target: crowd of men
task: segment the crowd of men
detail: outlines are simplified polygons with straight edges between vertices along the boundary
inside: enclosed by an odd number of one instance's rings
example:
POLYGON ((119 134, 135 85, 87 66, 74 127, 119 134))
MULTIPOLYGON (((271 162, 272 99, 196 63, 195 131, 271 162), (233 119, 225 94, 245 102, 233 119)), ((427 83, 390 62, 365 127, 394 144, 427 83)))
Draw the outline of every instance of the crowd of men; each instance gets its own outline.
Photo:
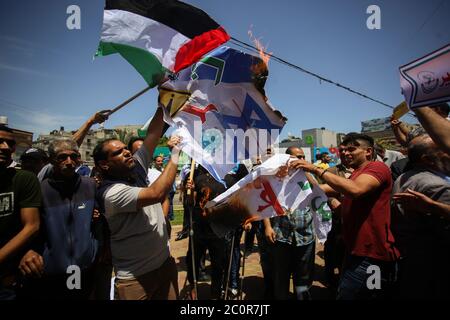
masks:
MULTIPOLYGON (((91 171, 81 166, 79 147, 91 126, 106 120, 105 113, 96 113, 69 139, 56 140, 51 143, 47 153, 38 149, 27 150, 21 157, 21 168, 11 159, 16 147, 13 131, 5 125, 0 125, 0 300, 23 299, 82 299, 109 300, 112 273, 115 277, 114 298, 120 300, 171 300, 180 298, 177 267, 169 248, 171 204, 178 161, 180 138, 175 136, 167 142, 173 153, 163 170, 162 159, 156 159, 156 169, 148 169, 154 160, 153 153, 164 130, 163 112, 158 108, 149 126, 146 137, 133 139, 126 145, 115 138, 99 142, 93 153, 95 168, 91 171)), ((328 195, 328 203, 333 212, 333 224, 324 247, 326 283, 338 300, 399 299, 450 299, 450 123, 448 119, 449 107, 446 103, 435 106, 418 108, 415 112, 421 126, 411 132, 398 119, 391 122, 394 133, 405 152, 400 154, 376 144, 371 137, 358 133, 349 133, 339 146, 340 164, 329 167, 329 155, 321 155, 319 163, 308 163, 301 148, 291 147, 285 152, 291 155, 290 170, 304 170, 312 188, 320 188, 328 195), (369 278, 378 271, 379 279, 369 278)), ((201 165, 191 177, 188 170, 182 172, 181 192, 184 209, 184 227, 175 240, 189 236, 189 245, 186 253, 190 299, 197 299, 196 282, 205 279, 205 258, 208 251, 211 264, 211 299, 234 299, 240 292, 239 272, 241 253, 238 245, 244 231, 251 240, 249 230, 256 234, 264 280, 264 298, 269 299, 315 299, 310 290, 314 277, 316 240, 312 210, 308 206, 285 215, 254 222, 246 222, 224 236, 217 235, 204 213, 204 205, 260 165, 261 158, 250 167, 241 164, 225 177, 225 185, 215 180, 201 165), (289 292, 292 277, 294 292, 289 292)))

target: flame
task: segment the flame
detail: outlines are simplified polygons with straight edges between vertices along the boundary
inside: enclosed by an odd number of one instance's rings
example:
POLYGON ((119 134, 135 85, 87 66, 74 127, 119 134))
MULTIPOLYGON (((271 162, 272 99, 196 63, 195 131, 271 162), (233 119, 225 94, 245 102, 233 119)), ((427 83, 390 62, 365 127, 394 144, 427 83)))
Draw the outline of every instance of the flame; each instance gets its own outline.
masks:
POLYGON ((262 59, 267 69, 270 58, 273 52, 265 53, 266 48, 262 45, 261 41, 254 36, 253 33, 250 28, 250 30, 248 30, 248 36, 249 36, 251 41, 253 42, 255 46, 258 50, 260 58, 262 59))
POLYGON ((258 50, 260 58, 261 59, 251 66, 251 71, 253 75, 254 84, 257 89, 263 96, 266 102, 268 97, 266 97, 264 88, 265 84, 268 74, 268 63, 270 59, 271 53, 265 53, 264 47, 260 41, 254 37, 251 29, 252 25, 248 33, 251 40, 255 45, 258 50))

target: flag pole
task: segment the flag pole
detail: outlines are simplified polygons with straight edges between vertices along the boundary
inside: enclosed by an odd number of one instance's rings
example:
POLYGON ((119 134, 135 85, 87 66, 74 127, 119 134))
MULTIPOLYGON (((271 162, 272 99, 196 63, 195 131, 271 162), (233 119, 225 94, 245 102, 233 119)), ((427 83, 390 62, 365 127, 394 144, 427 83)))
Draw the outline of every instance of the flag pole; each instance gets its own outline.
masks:
MULTIPOLYGON (((189 236, 191 252, 192 269, 193 283, 194 289, 193 287, 195 297, 191 296, 193 300, 198 300, 197 281, 195 265, 196 265, 195 259, 194 246, 194 240, 193 217, 193 209, 194 203, 193 194, 191 197, 191 188, 187 189, 187 193, 189 201, 189 221, 190 219, 189 228, 189 236)), ((193 179, 195 167, 195 161, 192 157, 191 164, 191 169, 189 175, 189 181, 193 182, 193 179)))
POLYGON ((244 277, 245 267, 245 261, 247 253, 247 250, 245 245, 244 244, 244 248, 242 260, 242 269, 240 285, 239 296, 239 300, 243 300, 243 284, 245 276, 244 277))
POLYGON ((151 89, 151 86, 148 86, 131 97, 120 104, 114 108, 110 110, 106 110, 102 112, 106 114, 107 116, 108 114, 108 116, 117 111, 132 101, 146 92, 150 89, 151 89))
MULTIPOLYGON (((191 163, 191 167, 189 176, 189 180, 192 182, 193 182, 193 178, 195 167, 195 161, 192 157, 191 163)), ((187 195, 191 195, 191 189, 188 189, 187 191, 187 195)))
POLYGON ((230 279, 231 268, 233 257, 233 253, 235 242, 236 234, 236 230, 234 230, 233 233, 234 233, 232 239, 229 257, 229 261, 226 279, 225 289, 224 300, 227 300, 228 298, 229 281, 230 279))

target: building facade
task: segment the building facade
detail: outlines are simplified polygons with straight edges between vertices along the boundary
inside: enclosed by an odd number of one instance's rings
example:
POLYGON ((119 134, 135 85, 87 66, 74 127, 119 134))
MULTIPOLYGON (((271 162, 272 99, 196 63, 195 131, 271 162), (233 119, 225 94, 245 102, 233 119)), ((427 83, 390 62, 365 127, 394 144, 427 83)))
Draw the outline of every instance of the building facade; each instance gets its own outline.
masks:
MULTIPOLYGON (((112 129, 107 129, 102 128, 95 130, 90 130, 85 137, 82 144, 79 148, 81 159, 85 165, 94 166, 94 161, 92 156, 94 148, 100 140, 117 137, 116 131, 112 129)), ((54 130, 48 134, 40 134, 37 140, 33 142, 33 147, 40 148, 48 152, 48 148, 51 142, 58 139, 71 138, 75 131, 65 131, 63 126, 58 130, 54 130)))
POLYGON ((25 151, 32 146, 33 133, 27 131, 11 128, 13 131, 14 136, 16 141, 16 148, 15 152, 13 156, 13 160, 17 162, 24 151, 25 151))
POLYGON ((10 128, 13 132, 14 137, 16 142, 16 148, 15 152, 12 156, 13 160, 17 162, 24 151, 25 151, 32 146, 33 137, 33 133, 31 132, 26 131, 9 127, 8 124, 8 117, 6 116, 0 116, 0 124, 4 125, 10 128))
MULTIPOLYGON (((362 127, 361 132, 367 135, 372 137, 376 142, 383 146, 387 149, 392 150, 399 151, 403 148, 397 141, 392 129, 390 125, 390 118, 380 118, 378 119, 374 119, 361 122, 362 127)), ((403 122, 409 128, 407 129, 411 130, 417 127, 417 124, 410 124, 403 122)))
POLYGON ((312 129, 302 130, 302 140, 307 141, 311 139, 307 137, 312 137, 313 142, 312 144, 316 147, 320 147, 318 148, 324 147, 328 148, 337 146, 337 136, 336 132, 327 129, 323 127, 321 128, 316 128, 312 129))

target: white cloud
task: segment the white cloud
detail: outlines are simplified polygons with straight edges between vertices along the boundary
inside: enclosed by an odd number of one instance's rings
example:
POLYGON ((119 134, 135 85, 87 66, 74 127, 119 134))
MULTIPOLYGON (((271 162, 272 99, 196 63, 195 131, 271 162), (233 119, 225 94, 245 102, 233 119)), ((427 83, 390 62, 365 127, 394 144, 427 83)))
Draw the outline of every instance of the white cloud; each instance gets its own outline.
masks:
POLYGON ((72 130, 80 127, 83 122, 86 121, 86 117, 80 116, 72 116, 65 114, 51 112, 47 110, 39 111, 33 110, 26 108, 14 106, 7 112, 2 111, 2 115, 8 116, 9 120, 9 126, 15 128, 35 133, 34 134, 34 139, 37 139, 39 134, 48 134, 51 130, 59 129, 62 125, 67 130, 72 130))
POLYGON ((39 43, 12 36, 4 35, 0 35, 0 41, 5 48, 13 49, 26 55, 30 57, 33 56, 36 50, 45 51, 57 55, 61 55, 64 53, 53 48, 50 48, 39 43))
POLYGON ((42 76, 40 77, 55 78, 60 78, 56 76, 48 73, 37 70, 26 68, 15 66, 13 65, 0 63, 0 69, 3 69, 15 72, 24 73, 24 74, 42 76))

